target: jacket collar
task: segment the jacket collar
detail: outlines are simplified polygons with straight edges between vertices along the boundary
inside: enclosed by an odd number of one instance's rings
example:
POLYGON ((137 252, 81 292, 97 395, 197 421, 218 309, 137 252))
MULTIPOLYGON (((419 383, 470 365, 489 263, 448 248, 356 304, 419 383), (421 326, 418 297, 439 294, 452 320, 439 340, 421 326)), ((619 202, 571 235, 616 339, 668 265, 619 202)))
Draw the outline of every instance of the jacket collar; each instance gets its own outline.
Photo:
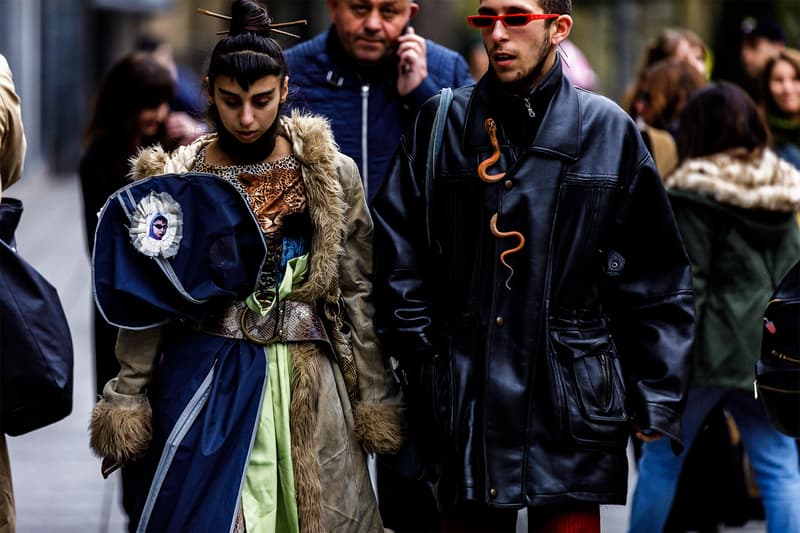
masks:
MULTIPOLYGON (((528 98, 536 115, 543 115, 536 134, 528 146, 528 150, 551 154, 576 161, 580 152, 581 133, 580 128, 580 110, 577 90, 562 72, 561 61, 557 53, 555 65, 541 83, 531 92, 528 98)), ((529 118, 524 98, 507 93, 491 70, 477 83, 467 107, 463 145, 465 150, 474 151, 491 148, 489 138, 484 128, 486 118, 518 116, 521 121, 529 118)), ((502 119, 497 119, 502 129, 502 119)), ((501 144, 509 142, 501 139, 501 144)))

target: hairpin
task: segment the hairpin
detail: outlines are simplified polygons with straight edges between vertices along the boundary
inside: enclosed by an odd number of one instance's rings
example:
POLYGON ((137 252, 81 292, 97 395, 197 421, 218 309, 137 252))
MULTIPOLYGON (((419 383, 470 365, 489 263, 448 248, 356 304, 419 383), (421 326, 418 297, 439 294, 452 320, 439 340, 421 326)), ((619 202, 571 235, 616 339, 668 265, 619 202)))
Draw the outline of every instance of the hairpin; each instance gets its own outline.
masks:
MULTIPOLYGON (((302 38, 298 35, 277 29, 275 28, 297 25, 307 25, 307 20, 303 19, 301 20, 291 21, 289 22, 268 24, 267 29, 272 32, 274 32, 299 39, 302 38)), ((232 17, 225 15, 201 8, 197 8, 197 13, 224 20, 230 21, 232 17)), ((227 30, 216 32, 216 35, 224 35, 230 33, 227 30)))

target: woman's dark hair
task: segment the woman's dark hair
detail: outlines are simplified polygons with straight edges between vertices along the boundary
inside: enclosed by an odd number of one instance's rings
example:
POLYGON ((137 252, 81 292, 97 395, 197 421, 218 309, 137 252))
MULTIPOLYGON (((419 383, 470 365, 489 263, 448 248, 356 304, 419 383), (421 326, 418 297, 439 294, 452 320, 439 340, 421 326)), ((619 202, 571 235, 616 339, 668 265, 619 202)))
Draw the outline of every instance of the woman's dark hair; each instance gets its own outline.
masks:
POLYGON ((795 74, 800 80, 800 52, 795 50, 785 49, 769 59, 765 65, 760 78, 762 101, 763 108, 768 116, 782 117, 786 114, 778 107, 770 90, 770 80, 773 70, 779 61, 784 61, 790 64, 795 70, 795 74))
POLYGON ((228 76, 234 79, 243 89, 248 90, 250 84, 267 75, 276 75, 281 81, 287 75, 288 69, 281 46, 270 35, 270 25, 272 21, 266 8, 251 0, 235 0, 232 5, 229 33, 217 43, 212 53, 207 73, 209 92, 213 94, 215 79, 220 76, 228 76))
POLYGON ((83 137, 84 141, 88 144, 101 137, 113 140, 112 144, 123 150, 132 149, 135 141, 138 113, 143 110, 156 108, 172 99, 175 90, 174 81, 169 71, 148 53, 142 52, 132 52, 121 59, 112 66, 102 82, 96 97, 91 118, 83 137))
POLYGON ((680 124, 677 137, 677 147, 680 160, 709 155, 737 148, 744 148, 749 151, 767 147, 770 142, 770 134, 757 106, 749 96, 740 88, 732 83, 721 81, 709 85, 695 93, 689 100, 680 115, 680 124))
POLYGON ((647 69, 640 83, 636 98, 644 100, 651 111, 651 115, 649 125, 656 128, 669 129, 676 123, 681 109, 691 95, 706 84, 706 79, 695 67, 683 61, 671 60, 663 60, 655 63, 647 69))

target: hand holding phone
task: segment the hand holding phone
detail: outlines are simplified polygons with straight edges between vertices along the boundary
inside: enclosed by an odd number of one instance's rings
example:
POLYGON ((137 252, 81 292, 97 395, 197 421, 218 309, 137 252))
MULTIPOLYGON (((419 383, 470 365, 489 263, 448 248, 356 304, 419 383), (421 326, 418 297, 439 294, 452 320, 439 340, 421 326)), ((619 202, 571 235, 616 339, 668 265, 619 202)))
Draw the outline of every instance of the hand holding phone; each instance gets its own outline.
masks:
POLYGON ((397 87, 400 96, 404 96, 418 87, 424 80, 427 76, 426 43, 424 38, 416 34, 412 26, 406 25, 404 32, 398 39, 398 46, 397 53, 399 60, 397 87))

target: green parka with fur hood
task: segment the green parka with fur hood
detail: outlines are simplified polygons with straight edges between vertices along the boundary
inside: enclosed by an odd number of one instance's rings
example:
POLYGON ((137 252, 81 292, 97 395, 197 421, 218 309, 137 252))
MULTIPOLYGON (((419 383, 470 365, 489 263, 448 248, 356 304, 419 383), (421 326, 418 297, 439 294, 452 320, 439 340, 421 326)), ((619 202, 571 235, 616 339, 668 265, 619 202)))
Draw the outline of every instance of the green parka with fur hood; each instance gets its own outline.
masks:
POLYGON ((760 150, 750 153, 739 150, 686 160, 664 180, 692 267, 697 323, 693 385, 752 389, 755 363, 760 353, 763 313, 770 297, 782 277, 800 258, 800 233, 795 215, 800 207, 800 172, 769 150, 760 150))

